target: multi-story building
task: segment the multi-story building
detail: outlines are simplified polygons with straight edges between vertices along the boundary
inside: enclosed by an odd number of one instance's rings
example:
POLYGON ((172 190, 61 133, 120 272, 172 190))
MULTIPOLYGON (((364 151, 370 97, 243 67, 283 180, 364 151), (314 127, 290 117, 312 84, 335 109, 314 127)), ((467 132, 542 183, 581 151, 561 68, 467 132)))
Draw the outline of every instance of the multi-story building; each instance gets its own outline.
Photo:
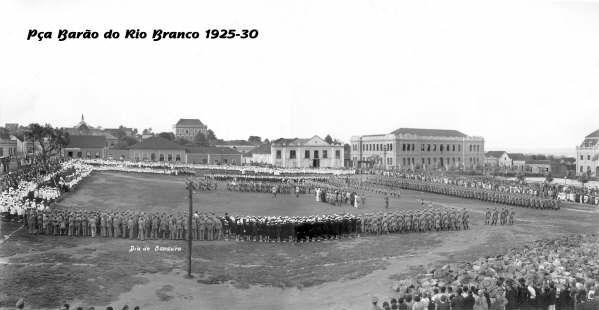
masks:
POLYGON ((475 169, 483 166, 485 161, 483 137, 468 136, 456 130, 401 128, 388 134, 355 136, 351 138, 352 166, 358 168, 405 169, 415 170, 444 169, 475 169))
POLYGON ((286 139, 282 138, 272 142, 271 147, 271 164, 278 167, 293 168, 344 168, 344 153, 343 144, 330 144, 318 136, 315 136, 309 139, 286 139))
POLYGON ((181 119, 173 126, 174 130, 175 138, 183 138, 193 142, 194 137, 199 133, 206 135, 208 130, 207 126, 202 123, 199 119, 181 119))
POLYGON ((599 130, 597 130, 586 136, 582 143, 576 147, 577 154, 576 159, 576 172, 578 176, 585 174, 589 176, 598 177, 599 175, 599 130))

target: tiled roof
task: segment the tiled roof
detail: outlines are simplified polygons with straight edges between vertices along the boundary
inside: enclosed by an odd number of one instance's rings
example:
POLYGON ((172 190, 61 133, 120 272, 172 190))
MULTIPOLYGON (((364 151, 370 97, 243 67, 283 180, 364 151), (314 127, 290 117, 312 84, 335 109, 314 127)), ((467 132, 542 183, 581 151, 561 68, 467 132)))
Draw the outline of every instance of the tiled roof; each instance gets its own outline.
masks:
POLYGON ((432 136, 453 137, 466 137, 466 135, 456 130, 431 129, 406 128, 400 128, 390 133, 397 135, 398 134, 411 134, 421 136, 432 136))
POLYGON ((251 150, 247 153, 248 155, 257 154, 271 154, 271 144, 269 143, 265 143, 251 150))
POLYGON ((297 146, 302 145, 310 140, 310 139, 290 138, 280 138, 272 142, 272 144, 278 145, 297 146))
POLYGON ((250 146, 257 145, 249 142, 250 141, 244 140, 230 140, 228 141, 224 141, 216 143, 216 144, 220 145, 224 145, 239 146, 239 145, 246 146, 250 146))
POLYGON ((526 158, 525 158, 524 154, 520 153, 508 153, 508 157, 509 156, 511 160, 524 161, 525 161, 526 158))
POLYGON ((130 149, 149 150, 184 150, 185 147, 162 137, 158 136, 154 136, 143 140, 142 142, 134 145, 130 147, 130 149))
POLYGON ((488 157, 492 157, 497 158, 501 157, 504 153, 507 153, 504 151, 488 151, 485 155, 488 157))
POLYGON ((106 146, 106 137, 102 136, 94 135, 69 135, 69 143, 65 148, 102 148, 106 146))
POLYGON ((186 148, 187 153, 198 154, 210 154, 231 155, 239 155, 240 153, 233 149, 226 147, 218 147, 209 146, 205 147, 190 147, 186 148))
POLYGON ((585 137, 586 138, 599 138, 599 129, 595 131, 585 137))
POLYGON ((202 127, 205 125, 198 119, 180 119, 176 124, 176 126, 193 126, 202 127))
POLYGON ((528 159, 527 164, 539 164, 550 165, 551 163, 551 161, 549 160, 529 160, 528 159))

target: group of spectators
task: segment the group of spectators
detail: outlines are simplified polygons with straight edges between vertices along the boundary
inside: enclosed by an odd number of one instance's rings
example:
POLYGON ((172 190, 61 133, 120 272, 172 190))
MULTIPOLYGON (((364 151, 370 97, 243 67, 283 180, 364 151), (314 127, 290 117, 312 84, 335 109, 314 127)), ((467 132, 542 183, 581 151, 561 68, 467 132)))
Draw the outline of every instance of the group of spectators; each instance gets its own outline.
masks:
POLYGON ((595 235, 571 235, 556 239, 535 241, 522 247, 511 249, 507 254, 494 257, 480 258, 474 261, 439 266, 412 277, 407 277, 394 283, 392 288, 395 293, 380 305, 378 296, 373 297, 372 309, 395 309, 408 309, 412 310, 431 309, 485 310, 490 309, 542 309, 546 310, 561 309, 599 309, 599 293, 596 281, 599 275, 599 237, 595 235))
POLYGON ((72 162, 68 162, 57 160, 45 164, 42 162, 35 163, 30 166, 23 166, 3 177, 7 184, 11 184, 0 192, 0 214, 4 220, 13 221, 23 221, 26 211, 32 209, 42 211, 47 209, 49 205, 61 198, 63 192, 72 190, 87 175, 92 171, 88 167, 72 162))
POLYGON ((231 172, 241 174, 285 175, 304 174, 342 175, 349 174, 354 174, 353 170, 342 169, 314 168, 274 168, 253 166, 235 165, 220 165, 194 164, 178 162, 142 162, 114 160, 96 159, 84 159, 82 161, 90 165, 116 168, 124 168, 128 167, 138 169, 193 171, 201 171, 212 174, 225 173, 231 172))

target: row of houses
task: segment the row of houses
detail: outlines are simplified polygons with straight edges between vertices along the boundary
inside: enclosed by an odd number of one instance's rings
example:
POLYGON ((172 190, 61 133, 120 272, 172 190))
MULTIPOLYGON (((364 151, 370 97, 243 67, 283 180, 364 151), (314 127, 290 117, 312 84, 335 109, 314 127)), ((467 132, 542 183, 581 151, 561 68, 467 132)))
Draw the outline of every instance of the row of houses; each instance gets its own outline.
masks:
POLYGON ((63 155, 72 158, 96 158, 120 160, 137 161, 174 162, 200 164, 210 164, 215 165, 226 164, 237 165, 242 164, 242 157, 240 153, 230 148, 226 148, 210 146, 204 147, 189 147, 181 145, 167 139, 157 136, 150 137, 128 148, 110 148, 104 136, 86 135, 75 135, 70 137, 70 142, 63 150, 63 155))
POLYGON ((485 153, 485 168, 498 171, 509 172, 524 172, 532 174, 545 175, 550 173, 554 176, 567 176, 575 174, 576 159, 567 157, 559 158, 548 157, 537 155, 527 155, 520 153, 509 153, 505 151, 490 151, 485 153))

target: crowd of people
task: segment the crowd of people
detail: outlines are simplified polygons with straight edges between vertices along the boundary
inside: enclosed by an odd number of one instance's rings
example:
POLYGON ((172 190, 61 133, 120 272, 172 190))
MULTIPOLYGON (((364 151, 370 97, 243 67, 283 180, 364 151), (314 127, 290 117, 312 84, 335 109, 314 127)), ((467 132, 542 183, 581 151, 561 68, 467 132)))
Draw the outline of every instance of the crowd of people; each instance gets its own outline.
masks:
POLYGON ((599 293, 596 280, 599 275, 599 237, 595 235, 571 235, 552 240, 540 240, 522 247, 511 249, 507 254, 494 257, 480 258, 474 261, 438 266, 421 274, 396 281, 391 289, 396 293, 385 298, 374 296, 371 301, 373 309, 452 309, 456 310, 515 309, 597 309, 599 305, 599 293))
POLYGON ((385 186, 391 188, 407 189, 411 190, 434 193, 470 199, 475 199, 509 205, 539 209, 554 210, 558 210, 561 205, 560 201, 553 199, 522 193, 508 192, 498 191, 481 187, 471 186, 466 186, 440 182, 440 183, 418 178, 406 178, 395 176, 378 176, 371 177, 361 183, 364 186, 374 185, 379 186, 385 186))
POLYGON ((270 193, 276 196, 276 194, 293 194, 297 195, 309 193, 310 189, 311 188, 302 183, 284 183, 268 181, 261 181, 257 182, 253 181, 238 181, 234 180, 226 183, 226 187, 228 191, 246 192, 265 193, 270 193))
POLYGON ((499 210, 496 206, 492 209, 486 208, 484 215, 485 221, 485 225, 491 225, 496 226, 498 220, 501 225, 510 224, 508 225, 513 225, 514 221, 515 213, 515 209, 509 209, 504 206, 499 210))
POLYGON ((385 176, 402 179, 417 180, 429 183, 452 185, 466 188, 487 190, 495 192, 513 194, 518 194, 548 199, 573 202, 594 205, 599 205, 599 188, 594 187, 568 185, 557 182, 532 182, 528 183, 521 180, 511 180, 489 176, 463 175, 454 175, 433 173, 401 172, 386 172, 382 175, 385 176))
POLYGON ((355 170, 341 169, 319 168, 275 168, 254 166, 242 165, 230 165, 228 164, 222 165, 195 164, 178 162, 159 162, 114 160, 98 159, 83 159, 81 161, 87 164, 100 167, 107 170, 121 170, 130 168, 135 169, 163 170, 172 171, 189 171, 187 172, 200 171, 210 174, 228 173, 243 174, 268 175, 303 175, 307 174, 318 175, 350 175, 355 173, 355 170))
MULTIPOLYGON (((312 241, 368 234, 379 235, 383 234, 451 230, 469 229, 469 213, 464 209, 460 211, 452 208, 429 208, 412 211, 373 212, 355 215, 350 213, 308 216, 231 216, 227 214, 219 217, 213 213, 204 213, 197 211, 192 214, 192 239, 201 241, 220 240, 226 239, 242 241, 290 241, 312 241)), ((152 239, 185 240, 188 236, 189 218, 186 212, 171 214, 164 212, 144 212, 117 209, 113 210, 103 210, 47 208, 43 209, 27 208, 24 214, 24 222, 29 233, 55 236, 124 238, 141 240, 152 239)))
MULTIPOLYGON (((88 307, 80 306, 75 307, 71 307, 71 305, 67 303, 66 303, 57 309, 62 310, 96 310, 96 307, 92 306, 88 307)), ((25 309, 25 301, 23 298, 19 298, 21 299, 18 299, 15 305, 16 310, 17 309, 25 309)), ((128 304, 119 309, 124 310, 141 310, 140 306, 135 306, 131 309, 128 304)), ((108 310, 115 310, 115 308, 111 306, 107 306, 103 309, 108 310)), ((117 310, 120 308, 116 308, 117 310)))
MULTIPOLYGON (((163 212, 144 212, 118 209, 108 210, 71 209, 53 208, 44 210, 27 209, 25 213, 25 225, 29 233, 57 236, 122 238, 139 240, 154 239, 180 240, 187 239, 189 220, 186 212, 169 213, 163 212)), ((216 216, 212 213, 205 213, 197 211, 192 215, 192 239, 197 240, 223 240, 223 218, 216 216)))
POLYGON ((73 190, 85 177, 91 173, 91 169, 87 166, 75 162, 59 161, 51 161, 47 163, 40 162, 32 164, 32 166, 22 166, 23 171, 18 170, 6 175, 4 178, 11 180, 6 183, 13 184, 0 193, 0 213, 4 220, 22 222, 26 211, 30 209, 45 210, 54 202, 60 199, 64 192, 73 190), (24 178, 17 182, 19 176, 24 178))

